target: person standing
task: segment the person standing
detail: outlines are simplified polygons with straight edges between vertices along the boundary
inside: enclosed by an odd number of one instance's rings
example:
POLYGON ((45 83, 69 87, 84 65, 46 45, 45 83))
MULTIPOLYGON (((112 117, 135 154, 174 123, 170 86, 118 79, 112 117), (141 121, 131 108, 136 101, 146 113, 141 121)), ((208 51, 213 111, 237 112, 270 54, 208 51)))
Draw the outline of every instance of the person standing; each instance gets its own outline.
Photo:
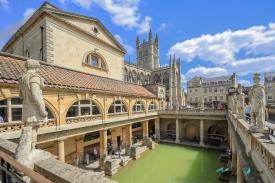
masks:
POLYGON ((245 116, 246 114, 246 119, 249 124, 250 124, 250 116, 251 108, 251 104, 249 101, 245 108, 245 114, 246 112, 245 116))
POLYGON ((110 143, 108 143, 107 148, 108 155, 111 153, 112 147, 110 143))
POLYGON ((86 164, 89 165, 89 159, 90 157, 88 153, 85 154, 86 164))
POLYGON ((122 148, 120 145, 118 149, 119 159, 121 158, 121 154, 122 148))
POLYGON ((77 155, 74 160, 74 163, 77 168, 79 166, 79 162, 78 157, 77 155))
POLYGON ((98 152, 96 146, 94 149, 94 160, 97 160, 97 156, 98 152))

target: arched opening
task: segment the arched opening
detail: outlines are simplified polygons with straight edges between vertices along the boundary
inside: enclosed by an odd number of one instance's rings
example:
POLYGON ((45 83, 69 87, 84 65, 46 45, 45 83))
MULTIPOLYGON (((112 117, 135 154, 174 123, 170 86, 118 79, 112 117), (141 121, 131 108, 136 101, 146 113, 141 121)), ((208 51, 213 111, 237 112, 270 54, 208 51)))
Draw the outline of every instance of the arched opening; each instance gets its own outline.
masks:
POLYGON ((103 69, 107 69, 107 64, 103 57, 99 53, 93 52, 86 54, 86 55, 84 59, 83 64, 90 66, 99 68, 103 69))
POLYGON ((160 83, 160 80, 158 75, 156 74, 154 77, 154 83, 160 83))
POLYGON ((188 123, 190 124, 187 124, 185 128, 185 132, 186 138, 191 140, 192 138, 193 140, 194 134, 198 137, 200 134, 199 127, 193 123, 188 123))
POLYGON ((140 73, 140 84, 144 85, 144 77, 143 73, 140 73))
POLYGON ((97 115, 101 114, 101 113, 96 103, 92 101, 88 100, 80 100, 78 101, 77 101, 71 106, 67 112, 66 117, 71 117, 88 116, 97 115))
POLYGON ((122 101, 118 100, 114 102, 110 105, 108 112, 108 114, 115 113, 120 113, 127 112, 126 109, 125 105, 122 101))
POLYGON ((135 83, 137 82, 137 75, 135 70, 133 71, 132 72, 132 82, 135 83))

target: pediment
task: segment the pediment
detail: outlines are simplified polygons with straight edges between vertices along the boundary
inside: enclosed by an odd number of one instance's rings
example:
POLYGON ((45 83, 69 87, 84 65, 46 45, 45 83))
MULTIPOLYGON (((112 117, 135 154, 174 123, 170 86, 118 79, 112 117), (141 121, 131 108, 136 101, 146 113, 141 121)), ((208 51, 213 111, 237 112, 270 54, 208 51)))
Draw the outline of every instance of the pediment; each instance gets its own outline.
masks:
POLYGON ((115 38, 106 28, 98 19, 93 18, 85 16, 74 14, 66 12, 63 13, 62 11, 52 11, 52 14, 53 12, 55 16, 57 16, 67 23, 75 26, 94 36, 98 39, 103 41, 108 44, 126 53, 126 51, 124 48, 115 38))

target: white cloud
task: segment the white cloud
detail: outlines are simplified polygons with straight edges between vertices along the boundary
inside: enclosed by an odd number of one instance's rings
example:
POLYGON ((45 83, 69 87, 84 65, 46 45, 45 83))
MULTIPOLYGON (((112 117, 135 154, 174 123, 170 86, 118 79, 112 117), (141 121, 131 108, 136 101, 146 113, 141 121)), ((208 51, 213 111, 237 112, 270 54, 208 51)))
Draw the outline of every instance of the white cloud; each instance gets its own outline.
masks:
POLYGON ((36 10, 32 8, 27 8, 23 14, 23 19, 21 20, 22 24, 23 25, 33 14, 36 10))
POLYGON ((0 0, 0 3, 7 12, 9 9, 9 4, 8 0, 0 0))
POLYGON ((161 25, 157 30, 157 32, 164 30, 167 26, 166 23, 162 23, 161 25))
POLYGON ((185 74, 189 79, 195 76, 199 76, 198 77, 202 76, 208 78, 221 76, 228 75, 228 73, 226 69, 221 67, 208 68, 204 67, 196 67, 198 68, 193 68, 191 69, 185 74))
POLYGON ((171 47, 166 55, 175 54, 185 61, 190 62, 194 60, 197 56, 201 60, 205 61, 209 61, 215 64, 220 65, 226 64, 236 60, 236 54, 243 50, 245 51, 247 55, 251 54, 255 55, 260 54, 268 55, 269 54, 275 54, 275 23, 269 23, 268 27, 262 26, 254 26, 249 28, 245 30, 241 30, 233 31, 229 30, 213 35, 202 35, 201 37, 195 38, 178 43, 171 47))
POLYGON ((252 81, 244 80, 239 80, 238 83, 239 83, 243 86, 251 86, 254 84, 250 82, 252 81))
POLYGON ((118 43, 119 41, 121 45, 122 44, 126 50, 128 54, 132 54, 134 50, 134 48, 130 45, 126 43, 127 41, 128 40, 124 40, 117 34, 113 36, 117 39, 118 43))
POLYGON ((57 0, 63 5, 61 6, 66 7, 66 2, 71 2, 80 6, 85 9, 89 9, 93 6, 98 6, 103 9, 109 13, 113 22, 114 23, 119 26, 124 26, 130 29, 134 28, 138 29, 138 34, 144 33, 149 31, 149 27, 148 25, 152 19, 151 18, 151 17, 146 16, 144 20, 142 20, 139 24, 140 19, 140 15, 138 11, 139 0, 57 0))

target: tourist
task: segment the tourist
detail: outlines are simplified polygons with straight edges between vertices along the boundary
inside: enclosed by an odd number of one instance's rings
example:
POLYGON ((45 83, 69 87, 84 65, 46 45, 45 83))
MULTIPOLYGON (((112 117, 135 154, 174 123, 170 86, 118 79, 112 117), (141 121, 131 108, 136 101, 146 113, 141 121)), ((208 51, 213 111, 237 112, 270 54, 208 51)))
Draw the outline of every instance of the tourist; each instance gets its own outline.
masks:
POLYGON ((179 110, 183 110, 183 106, 182 103, 179 107, 179 110))
POLYGON ((193 142, 197 143, 198 142, 197 139, 196 134, 194 134, 193 141, 193 142))
POLYGON ((89 165, 89 159, 90 157, 88 153, 85 154, 86 164, 89 165))
POLYGON ((247 122, 250 124, 250 116, 251 108, 251 104, 249 101, 245 108, 245 113, 247 122))
POLYGON ((219 108, 220 110, 224 110, 224 106, 221 104, 219 108))
POLYGON ((176 137, 175 133, 172 133, 172 138, 174 142, 176 138, 176 137))
POLYGON ((94 160, 97 160, 97 157, 98 151, 96 146, 94 149, 94 160))
POLYGON ((79 160, 77 155, 74 160, 74 163, 77 168, 79 165, 79 160))
POLYGON ((121 154, 122 148, 120 145, 118 149, 119 159, 121 158, 121 154))
POLYGON ((228 148, 227 153, 227 155, 231 158, 232 151, 231 148, 228 148))
POLYGON ((108 143, 107 148, 108 155, 111 153, 112 147, 110 143, 108 143))
POLYGON ((153 134, 154 141, 156 141, 156 133, 153 134))
POLYGON ((0 115, 0 123, 4 123, 3 117, 0 115))
POLYGON ((186 106, 187 111, 188 110, 192 109, 191 108, 191 107, 188 103, 186 106))
POLYGON ((115 158, 115 151, 113 150, 112 149, 111 156, 112 159, 115 158))

